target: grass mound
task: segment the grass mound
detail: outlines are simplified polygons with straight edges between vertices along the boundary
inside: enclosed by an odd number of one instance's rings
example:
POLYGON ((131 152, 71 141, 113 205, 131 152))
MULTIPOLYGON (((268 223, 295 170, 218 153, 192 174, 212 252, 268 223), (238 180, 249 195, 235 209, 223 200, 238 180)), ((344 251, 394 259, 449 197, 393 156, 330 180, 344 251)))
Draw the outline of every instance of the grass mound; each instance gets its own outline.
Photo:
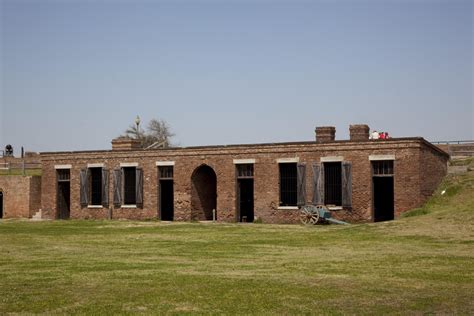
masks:
POLYGON ((452 174, 447 176, 433 195, 422 207, 410 211, 403 214, 402 217, 411 217, 435 213, 439 216, 450 217, 454 217, 462 221, 467 220, 472 220, 474 213, 474 161, 473 157, 468 159, 458 160, 451 162, 452 165, 461 166, 468 166, 468 171, 463 174, 452 174))

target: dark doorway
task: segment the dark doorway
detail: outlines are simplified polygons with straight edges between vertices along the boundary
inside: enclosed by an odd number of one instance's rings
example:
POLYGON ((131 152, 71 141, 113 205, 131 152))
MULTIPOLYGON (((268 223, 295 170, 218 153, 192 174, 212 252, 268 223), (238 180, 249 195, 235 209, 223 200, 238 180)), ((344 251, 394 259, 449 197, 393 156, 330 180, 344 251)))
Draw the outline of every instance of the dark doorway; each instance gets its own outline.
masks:
POLYGON ((174 206, 173 179, 173 175, 174 171, 173 166, 158 166, 158 189, 159 203, 158 216, 160 220, 167 221, 173 221, 174 217, 174 206))
POLYGON ((239 206, 238 204, 239 216, 239 222, 253 222, 254 218, 254 179, 238 179, 238 198, 239 206))
POLYGON ((159 184, 160 210, 160 219, 164 221, 173 221, 174 217, 174 205, 173 200, 174 202, 173 191, 173 180, 160 180, 159 184))
POLYGON ((70 169, 58 169, 57 172, 57 219, 69 219, 70 215, 70 169))
POLYGON ((381 221, 394 220, 394 178, 391 176, 380 177, 374 176, 373 179, 373 195, 374 205, 374 221, 377 222, 381 221))
POLYGON ((3 193, 4 192, 0 191, 0 219, 3 218, 3 193))
POLYGON ((206 165, 202 165, 195 170, 191 178, 192 185, 191 200, 191 210, 192 208, 191 216, 192 220, 213 220, 213 210, 216 210, 216 206, 217 192, 216 193, 217 185, 216 174, 212 168, 206 165))

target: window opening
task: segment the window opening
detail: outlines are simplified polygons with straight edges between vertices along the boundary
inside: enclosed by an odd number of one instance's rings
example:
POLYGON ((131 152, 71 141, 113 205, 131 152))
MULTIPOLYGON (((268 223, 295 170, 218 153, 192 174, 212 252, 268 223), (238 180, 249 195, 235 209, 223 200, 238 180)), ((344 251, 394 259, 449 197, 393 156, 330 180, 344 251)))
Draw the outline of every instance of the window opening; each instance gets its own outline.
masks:
POLYGON ((324 163, 325 197, 325 204, 329 205, 342 206, 342 177, 341 162, 330 162, 328 163, 324 163))
POLYGON ((135 205, 136 203, 136 167, 123 167, 124 185, 124 204, 127 205, 135 205))
POLYGON ((372 167, 373 175, 376 176, 393 176, 394 170, 393 164, 393 160, 382 160, 380 161, 372 161, 372 167))
POLYGON ((57 178, 58 182, 66 181, 70 181, 70 170, 68 169, 57 169, 57 178))
POLYGON ((102 168, 100 167, 96 167, 94 168, 89 168, 90 178, 89 177, 90 189, 90 201, 91 205, 101 205, 102 203, 102 168))
POLYGON ((253 164, 238 164, 237 167, 237 177, 240 178, 252 178, 254 174, 253 173, 253 164))
POLYGON ((280 206, 297 206, 297 163, 279 163, 280 179, 280 206))
POLYGON ((159 176, 160 180, 171 179, 173 179, 173 166, 159 166, 159 176))

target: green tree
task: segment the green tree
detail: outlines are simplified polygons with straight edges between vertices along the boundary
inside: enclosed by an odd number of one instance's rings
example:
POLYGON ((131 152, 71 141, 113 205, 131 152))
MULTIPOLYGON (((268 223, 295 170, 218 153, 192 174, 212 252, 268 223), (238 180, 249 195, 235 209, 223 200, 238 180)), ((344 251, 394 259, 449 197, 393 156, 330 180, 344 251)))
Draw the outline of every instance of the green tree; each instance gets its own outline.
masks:
POLYGON ((137 139, 142 139, 145 134, 145 131, 140 127, 134 124, 131 124, 125 131, 125 137, 137 139))

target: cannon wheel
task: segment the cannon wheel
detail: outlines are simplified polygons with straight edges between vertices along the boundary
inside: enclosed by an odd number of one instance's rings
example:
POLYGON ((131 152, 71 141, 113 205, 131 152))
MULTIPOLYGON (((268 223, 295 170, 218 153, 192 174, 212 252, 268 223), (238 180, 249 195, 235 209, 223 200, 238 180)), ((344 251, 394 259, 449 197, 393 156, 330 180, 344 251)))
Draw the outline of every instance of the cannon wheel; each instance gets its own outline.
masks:
POLYGON ((319 220, 320 216, 319 211, 311 205, 306 205, 308 206, 304 206, 301 210, 300 219, 302 223, 306 225, 311 224, 315 225, 319 220))
POLYGON ((308 210, 306 208, 302 208, 300 215, 300 220, 304 225, 310 224, 312 217, 312 213, 308 210))
POLYGON ((311 218, 310 223, 314 225, 318 223, 320 216, 319 211, 315 211, 317 212, 312 212, 312 214, 311 218))

